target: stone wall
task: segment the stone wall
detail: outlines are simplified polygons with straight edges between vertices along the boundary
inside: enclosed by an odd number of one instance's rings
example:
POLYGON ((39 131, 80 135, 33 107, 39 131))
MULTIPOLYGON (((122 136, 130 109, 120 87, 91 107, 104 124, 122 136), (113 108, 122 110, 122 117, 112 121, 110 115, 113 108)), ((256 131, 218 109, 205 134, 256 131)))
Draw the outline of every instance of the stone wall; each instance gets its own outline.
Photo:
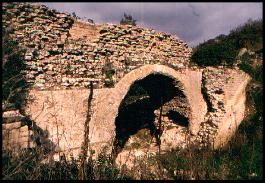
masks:
POLYGON ((118 114, 118 109, 121 102, 129 90, 130 86, 137 80, 145 77, 150 74, 155 72, 171 76, 182 83, 184 87, 184 93, 187 97, 188 100, 191 107, 191 114, 190 124, 189 128, 191 132, 195 134, 198 132, 200 123, 202 122, 206 113, 206 105, 201 94, 200 81, 200 72, 193 71, 186 69, 178 71, 165 66, 159 65, 146 65, 129 73, 118 83, 114 89, 109 90, 105 93, 101 93, 96 102, 94 111, 97 111, 93 116, 89 126, 90 130, 90 134, 89 134, 91 143, 108 143, 110 139, 114 140, 115 136, 115 119, 118 114), (102 125, 100 127, 98 124, 99 120, 102 125))
POLYGON ((3 28, 14 27, 13 39, 28 50, 25 56, 26 63, 29 67, 25 72, 29 82, 33 85, 34 88, 43 90, 48 89, 77 88, 88 86, 89 81, 94 81, 95 87, 101 88, 111 82, 115 84, 118 81, 128 72, 140 66, 147 64, 159 63, 168 64, 174 67, 186 67, 189 63, 189 58, 191 51, 187 44, 176 37, 162 32, 157 32, 152 29, 148 29, 136 26, 127 26, 108 24, 97 25, 93 26, 87 22, 75 19, 66 13, 61 13, 39 4, 17 3, 3 3, 3 28), (106 74, 107 70, 111 70, 111 75, 106 74))
POLYGON ((210 106, 208 109, 207 115, 205 117, 205 122, 201 124, 201 129, 199 133, 199 141, 207 144, 209 141, 215 144, 216 148, 226 144, 244 118, 245 105, 246 95, 245 89, 248 82, 249 82, 250 78, 246 73, 237 69, 229 69, 225 68, 219 69, 209 67, 203 70, 203 80, 202 84, 205 89, 205 93, 210 106))
MULTIPOLYGON (((94 90, 92 105, 92 118, 89 125, 89 137, 92 148, 98 152, 106 145, 111 149, 115 135, 115 119, 118 114, 118 108, 124 96, 125 96, 133 82, 150 74, 156 72, 172 76, 184 84, 184 92, 188 99, 192 113, 190 124, 186 129, 195 132, 189 138, 198 138, 211 136, 220 139, 229 138, 244 117, 245 87, 249 77, 241 71, 233 70, 227 70, 212 68, 202 71, 198 71, 184 70, 176 71, 165 66, 157 65, 147 65, 129 73, 117 84, 115 88, 97 89, 94 90), (214 73, 216 78, 221 77, 227 81, 213 80, 210 76, 205 84, 209 95, 213 104, 213 108, 217 107, 215 111, 211 112, 207 111, 206 103, 201 92, 201 79, 197 75, 205 76, 209 74, 214 77, 214 73), (236 127, 230 125, 231 117, 236 111, 235 121, 236 127), (223 102, 223 111, 219 106, 218 99, 223 102), (229 124, 232 131, 228 132, 229 124), (223 92, 215 92, 218 90, 223 90, 223 92), (196 136, 196 130, 200 132, 196 136)), ((55 146, 56 152, 63 152, 77 156, 80 151, 81 144, 83 140, 84 127, 84 123, 86 119, 87 105, 87 99, 90 91, 86 89, 74 89, 70 90, 41 91, 32 90, 29 95, 35 100, 27 105, 27 114, 31 115, 31 118, 39 128, 47 131, 48 138, 55 146)), ((167 147, 176 146, 184 143, 186 134, 177 130, 171 129, 166 136, 162 136, 165 144, 172 144, 167 147), (176 138, 181 134, 182 138, 176 138), (169 139, 175 139, 171 143, 169 139)), ((162 149, 167 149, 164 145, 162 149)))
MULTIPOLYGON (((26 105, 26 112, 33 124, 22 122, 20 118, 12 118, 10 125, 6 120, 2 125, 4 139, 4 146, 8 149, 17 146, 24 148, 34 146, 37 142, 46 146, 56 152, 63 152, 70 155, 78 156, 83 139, 84 127, 87 111, 87 101, 89 93, 88 86, 91 80, 95 87, 92 103, 92 118, 89 124, 90 131, 89 136, 92 148, 98 152, 106 145, 111 150, 115 136, 115 119, 118 114, 118 109, 123 99, 134 82, 153 73, 160 73, 180 81, 183 86, 183 91, 190 107, 189 126, 185 128, 183 133, 175 128, 162 135, 163 149, 179 146, 184 143, 187 137, 204 144, 214 141, 216 148, 226 143, 240 123, 244 117, 245 101, 245 87, 249 80, 249 76, 236 68, 228 69, 223 67, 215 68, 192 68, 189 59, 192 50, 182 41, 173 35, 137 26, 105 24, 95 25, 76 19, 65 13, 61 13, 39 4, 17 3, 3 3, 3 27, 9 29, 13 27, 14 31, 10 36, 27 50, 25 61, 28 66, 24 73, 32 87, 29 95, 32 100, 26 105), (35 132, 37 128, 41 132, 37 138, 35 132)), ((13 112, 4 111, 3 116, 8 115, 13 112)))
POLYGON ((33 141, 33 132, 28 126, 26 121, 26 117, 19 112, 19 110, 9 110, 4 112, 3 111, 2 118, 3 116, 2 129, 2 134, 3 150, 13 150, 14 152, 18 152, 22 149, 24 148, 33 147, 34 146, 33 141))
MULTIPOLYGON (((89 127, 90 131, 89 136, 91 145, 97 152, 101 150, 103 146, 107 144, 111 148, 115 134, 115 119, 118 114, 118 108, 122 100, 128 91, 130 86, 137 80, 147 76, 151 73, 160 72, 158 73, 169 75, 180 81, 184 86, 184 92, 190 104, 192 113, 189 129, 195 133, 203 119, 206 112, 206 105, 200 92, 200 72, 186 70, 176 71, 168 67, 160 65, 147 65, 129 73, 119 82, 115 88, 97 89, 94 90, 92 105, 92 118, 89 127)), ((75 156, 79 152, 83 139, 84 127, 84 123, 86 119, 87 105, 87 99, 90 91, 86 89, 73 89, 71 90, 41 91, 33 90, 29 93, 31 101, 27 106, 26 113, 30 115, 37 127, 47 131, 48 138, 56 147, 56 151, 69 153, 75 150, 75 156)))
MULTIPOLYGON (((68 90, 46 91, 42 91, 32 90, 29 94, 33 101, 27 105, 26 113, 30 115, 30 117, 38 128, 44 129, 47 133, 45 138, 51 141, 53 145, 49 147, 56 152, 63 152, 68 155, 72 153, 76 157, 80 151, 81 144, 83 140, 84 134, 84 123, 86 119, 87 109, 87 102, 89 91, 84 89, 83 90, 79 89, 80 90, 74 89, 76 90, 68 90)), ((45 142, 41 142, 44 144, 49 141, 45 142)))

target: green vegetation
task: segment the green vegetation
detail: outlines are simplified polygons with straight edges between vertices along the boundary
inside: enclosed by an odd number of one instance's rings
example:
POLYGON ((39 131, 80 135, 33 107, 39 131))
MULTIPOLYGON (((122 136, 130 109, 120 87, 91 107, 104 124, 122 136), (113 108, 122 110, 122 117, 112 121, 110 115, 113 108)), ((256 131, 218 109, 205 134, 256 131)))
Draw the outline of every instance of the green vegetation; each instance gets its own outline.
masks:
POLYGON ((75 12, 72 12, 72 16, 75 18, 79 18, 78 17, 75 12))
MULTIPOLYGON (((240 69, 249 74, 252 78, 247 88, 247 108, 251 111, 245 119, 240 125, 235 135, 226 148, 217 150, 207 149, 198 149, 192 146, 183 151, 179 149, 168 151, 160 155, 156 155, 148 159, 148 163, 152 164, 158 167, 158 172, 154 173, 151 166, 147 167, 145 161, 141 161, 144 165, 140 166, 137 170, 132 170, 120 171, 116 166, 111 156, 103 152, 94 161, 90 156, 85 162, 85 179, 88 180, 100 179, 107 180, 133 179, 132 174, 139 173, 141 179, 164 179, 167 177, 178 180, 192 179, 201 180, 223 179, 252 180, 263 180, 263 87, 262 83, 263 71, 263 66, 258 64, 253 67, 253 55, 246 53, 241 56, 239 65, 240 69)), ((68 161, 62 156, 58 162, 52 160, 43 165, 42 160, 47 157, 41 146, 34 149, 22 150, 18 156, 14 156, 9 152, 2 152, 2 177, 6 180, 56 180, 60 179, 69 180, 76 180, 80 179, 78 174, 80 158, 68 161)), ((256 21, 250 21, 234 30, 227 36, 222 35, 213 40, 209 41, 198 46, 192 57, 193 61, 201 66, 232 65, 236 62, 236 56, 240 48, 244 47, 251 51, 255 51, 256 55, 262 56, 263 48, 261 48, 263 31, 261 19, 256 21)), ((24 59, 25 50, 19 48, 18 43, 12 40, 9 35, 12 30, 3 29, 2 41, 2 49, 3 58, 2 67, 3 71, 2 75, 3 83, 2 85, 3 101, 13 102, 16 107, 21 107, 21 103, 28 86, 21 72, 25 68, 24 59)), ((143 97, 147 95, 143 88, 133 85, 132 96, 138 96, 143 97)), ((108 61, 102 72, 110 79, 115 72, 108 61)), ((138 135, 146 138, 146 132, 142 131, 138 135)), ((137 142, 131 145, 139 148, 139 143, 137 142)), ((127 101, 135 100, 134 97, 127 101)))
POLYGON ((243 56, 242 54, 241 60, 240 58, 241 61, 238 65, 240 69, 249 74, 252 78, 256 80, 257 82, 262 83, 263 79, 263 65, 258 65, 255 67, 252 66, 253 62, 253 58, 252 57, 254 56, 252 56, 247 53, 246 52, 243 56))
POLYGON ((128 14, 124 13, 124 16, 120 22, 121 25, 131 25, 136 26, 136 20, 131 17, 133 16, 129 15, 126 15, 128 14))
POLYGON ((236 58, 238 53, 241 48, 246 48, 251 51, 259 51, 259 53, 262 48, 263 42, 263 20, 250 20, 246 23, 238 27, 231 31, 229 35, 221 35, 215 38, 201 44, 196 47, 193 54, 191 58, 192 61, 200 66, 211 66, 226 65, 231 66, 236 63, 236 58))
POLYGON ((236 56, 236 52, 234 47, 231 45, 223 43, 210 43, 205 45, 201 45, 196 49, 198 49, 192 56, 192 60, 194 61, 199 65, 205 66, 218 65, 227 65, 231 66, 234 62, 236 56))
POLYGON ((109 88, 114 87, 114 83, 113 80, 109 79, 106 79, 104 82, 104 87, 108 87, 109 88))
POLYGON ((104 86, 107 87, 112 87, 114 86, 114 82, 112 78, 112 77, 115 73, 115 69, 114 71, 113 66, 111 62, 110 62, 108 57, 106 57, 106 61, 104 67, 102 69, 103 74, 105 74, 106 78, 107 78, 104 83, 104 86))
MULTIPOLYGON (((73 159, 69 161, 64 158, 63 154, 60 158, 60 161, 50 161, 45 164, 40 161, 45 157, 45 154, 42 147, 38 147, 40 148, 29 150, 25 150, 20 152, 19 156, 13 156, 7 152, 3 152, 2 157, 2 161, 3 169, 2 174, 3 180, 79 180, 81 176, 77 173, 80 167, 79 163, 81 158, 77 159, 73 159)), ((90 158, 85 161, 85 180, 118 180, 122 179, 124 180, 128 179, 132 179, 128 174, 124 173, 120 173, 117 168, 114 164, 110 156, 105 154, 106 153, 101 153, 95 161, 90 158)))
POLYGON ((239 49, 243 47, 247 48, 249 50, 255 51, 260 49, 261 46, 262 48, 263 42, 263 21, 262 19, 258 20, 253 20, 249 19, 244 25, 242 25, 231 31, 227 38, 223 41, 229 41, 235 45, 236 49, 239 49))
POLYGON ((4 104, 8 104, 8 103, 13 105, 17 108, 21 108, 28 87, 24 76, 22 73, 26 66, 24 62, 25 49, 23 49, 19 46, 18 42, 13 40, 10 36, 10 35, 13 31, 12 27, 10 25, 10 27, 2 29, 3 33, 2 34, 2 79, 3 81, 2 86, 3 102, 4 104))

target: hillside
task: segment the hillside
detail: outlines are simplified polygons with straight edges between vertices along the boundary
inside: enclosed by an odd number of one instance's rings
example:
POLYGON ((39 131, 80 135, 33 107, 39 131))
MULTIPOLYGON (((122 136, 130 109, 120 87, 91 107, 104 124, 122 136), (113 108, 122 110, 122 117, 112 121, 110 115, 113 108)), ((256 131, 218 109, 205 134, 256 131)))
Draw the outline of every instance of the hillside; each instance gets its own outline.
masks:
MULTIPOLYGON (((248 171, 256 172, 257 171, 262 171, 259 161, 262 161, 263 151, 263 138, 262 140, 263 132, 263 20, 249 20, 248 22, 234 29, 227 35, 220 35, 199 45, 193 50, 192 61, 202 67, 209 66, 216 66, 223 65, 231 67, 237 67, 250 75, 252 79, 249 83, 246 89, 247 93, 246 110, 245 119, 241 124, 230 146, 230 147, 234 153, 238 153, 238 156, 242 158, 242 161, 238 162, 237 167, 239 168, 242 176, 248 179, 245 173, 248 171), (250 157, 251 162, 248 161, 250 157), (252 165, 248 163, 254 163, 252 165)), ((234 155, 229 154, 233 157, 234 155)))
POLYGON ((194 50, 191 58, 193 62, 201 66, 207 66, 226 65, 230 66, 238 64, 240 59, 244 54, 244 53, 252 55, 256 60, 254 61, 260 65, 262 64, 263 38, 263 20, 250 20, 242 25, 230 31, 229 35, 220 35, 213 39, 207 41, 198 45, 194 50))

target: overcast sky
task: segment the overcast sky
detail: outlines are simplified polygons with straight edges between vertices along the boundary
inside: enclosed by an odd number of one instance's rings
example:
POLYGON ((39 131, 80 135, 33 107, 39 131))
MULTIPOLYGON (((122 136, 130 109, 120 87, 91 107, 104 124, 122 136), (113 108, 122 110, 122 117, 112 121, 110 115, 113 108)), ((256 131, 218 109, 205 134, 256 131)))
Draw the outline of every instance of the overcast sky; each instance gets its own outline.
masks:
POLYGON ((220 34, 228 34, 230 30, 245 22, 250 18, 254 20, 262 18, 262 3, 150 3, 87 3, 67 3, 42 3, 49 7, 61 11, 65 11, 70 13, 75 12, 78 17, 86 17, 92 19, 97 23, 109 22, 110 23, 119 23, 122 17, 124 12, 128 13, 136 20, 138 25, 144 26, 172 34, 176 35, 183 40, 188 43, 189 46, 195 46, 200 43, 217 36, 220 34))

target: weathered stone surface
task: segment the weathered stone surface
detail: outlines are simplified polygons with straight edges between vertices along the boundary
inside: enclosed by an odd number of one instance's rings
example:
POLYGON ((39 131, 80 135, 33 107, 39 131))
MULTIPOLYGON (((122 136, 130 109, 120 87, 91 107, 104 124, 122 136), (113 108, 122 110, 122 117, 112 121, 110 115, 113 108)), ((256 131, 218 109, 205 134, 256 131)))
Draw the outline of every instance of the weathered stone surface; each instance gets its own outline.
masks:
POLYGON ((99 97, 99 101, 95 105, 96 109, 93 110, 100 111, 94 115, 90 124, 91 134, 90 132, 91 143, 95 143, 100 142, 104 139, 111 139, 115 138, 115 125, 113 125, 115 122, 115 118, 118 114, 118 108, 122 100, 128 91, 131 85, 134 82, 139 79, 147 76, 150 74, 155 72, 171 76, 176 79, 183 83, 184 89, 184 94, 186 95, 191 106, 192 115, 190 121, 190 127, 191 132, 195 134, 198 132, 200 123, 202 122, 206 113, 206 105, 201 94, 200 82, 200 72, 185 70, 181 72, 176 71, 168 67, 160 65, 147 65, 135 70, 126 75, 116 86, 113 90, 109 90, 105 95, 99 97), (101 121, 102 124, 102 128, 97 127, 97 121, 101 121))
POLYGON ((208 125, 202 124, 201 129, 202 133, 199 136, 201 140, 205 136, 206 136, 210 133, 209 137, 211 142, 214 142, 215 147, 219 147, 226 144, 233 134, 244 117, 246 94, 245 90, 246 86, 250 79, 250 77, 242 71, 231 69, 224 69, 208 68, 203 71, 204 85, 206 89, 206 94, 209 98, 210 106, 211 104, 212 111, 208 111, 207 115, 205 117, 205 123, 208 125), (203 130, 208 128, 208 132, 203 130))
POLYGON ((22 127, 21 122, 13 122, 15 123, 6 124, 2 124, 2 129, 4 130, 8 130, 17 129, 21 127, 21 125, 22 127))
MULTIPOLYGON (((91 80, 95 89, 92 102, 92 118, 89 125, 89 139, 92 147, 98 154, 106 145, 108 150, 112 149, 115 132, 115 120, 118 113, 118 109, 129 89, 135 81, 142 79, 153 73, 159 73, 166 76, 171 77, 180 82, 183 87, 183 92, 187 100, 183 102, 180 98, 174 99, 180 102, 174 106, 170 102, 165 105, 165 110, 176 108, 185 114, 188 107, 191 112, 188 116, 189 126, 181 128, 177 126, 165 125, 165 130, 161 138, 162 142, 161 146, 163 150, 178 146, 185 147, 185 138, 194 139, 202 144, 214 141, 215 146, 219 147, 227 142, 244 117, 245 87, 249 80, 249 76, 242 72, 235 69, 219 68, 208 68, 200 69, 190 67, 191 47, 175 36, 149 29, 136 26, 105 24, 92 24, 72 17, 66 13, 61 13, 39 4, 17 3, 3 3, 3 27, 7 28, 13 23, 14 32, 11 37, 27 50, 25 57, 27 68, 24 72, 31 87, 30 95, 35 95, 35 101, 26 105, 27 112, 36 123, 38 127, 45 131, 45 138, 41 138, 40 142, 44 144, 49 142, 57 152, 63 152, 77 156, 80 151, 81 144, 83 140, 84 127, 87 111, 87 100, 89 93, 88 89, 91 80), (106 88, 106 84, 113 82, 112 88, 106 88), (113 74, 107 74, 108 68, 113 74), (207 97, 203 97, 203 91, 207 97)), ((3 113, 4 123, 8 122, 11 124, 3 124, 4 146, 11 149, 18 144, 23 147, 29 147, 32 142, 29 138, 30 131, 21 125, 21 116, 15 111, 3 113)), ((163 116, 164 123, 170 121, 167 117, 163 116)), ((144 151, 137 151, 140 155, 144 151)))
MULTIPOLYGON (((56 80, 64 74, 66 74, 70 77, 89 77, 85 73, 89 71, 85 65, 98 65, 90 75, 97 79, 105 78, 97 84, 98 89, 104 87, 104 80, 107 79, 101 69, 105 66, 107 58, 112 64, 113 70, 115 70, 115 74, 112 79, 116 83, 126 74, 119 69, 127 67, 127 71, 133 70, 137 66, 148 64, 156 64, 160 63, 167 64, 177 68, 184 68, 188 65, 191 49, 182 41, 175 37, 164 33, 156 32, 152 29, 148 29, 132 26, 125 26, 109 24, 96 25, 92 25, 85 21, 78 19, 74 21, 73 17, 67 14, 58 12, 54 10, 52 12, 40 9, 38 4, 32 4, 22 3, 13 5, 12 10, 18 10, 19 17, 11 19, 18 25, 15 29, 15 34, 22 45, 29 49, 38 47, 39 54, 35 55, 31 53, 25 55, 25 59, 29 61, 33 60, 38 63, 45 58, 53 62, 59 62, 64 65, 69 64, 67 72, 62 72, 62 68, 58 67, 54 68, 53 76, 46 72, 43 65, 38 65, 36 69, 41 70, 48 76, 54 77, 56 80), (36 13, 31 14, 31 18, 35 21, 25 22, 29 16, 24 16, 23 8, 30 7, 30 9, 36 10, 36 13), (85 56, 81 68, 74 67, 76 64, 74 56, 81 56, 85 56), (67 60, 62 60, 54 55, 63 56, 67 56, 67 60), (139 55, 140 56, 138 60, 125 58, 133 58, 139 55), (167 57, 168 61, 163 61, 162 57, 167 57), (124 59, 115 59, 121 56, 125 56, 124 59), (16 30, 23 25, 23 29, 16 30), (158 37, 164 37, 159 41, 158 37), (79 72, 80 68, 84 71, 79 72), (19 6, 23 7, 20 10, 19 6), (29 33, 29 36, 24 36, 29 33), (119 50, 119 52, 114 51, 119 50)), ((77 81, 70 86, 60 82, 55 83, 50 79, 46 79, 42 89, 51 89, 51 84, 56 89, 81 87, 85 88, 87 84, 77 81)), ((3 25, 8 26, 9 20, 7 15, 12 6, 4 6, 4 14, 3 25)), ((31 67, 26 71, 30 78, 38 83, 38 74, 32 75, 30 73, 31 67)), ((40 88, 35 83, 32 87, 40 88)), ((48 9, 44 5, 42 8, 48 9)))
POLYGON ((28 126, 21 126, 21 122, 14 122, 16 123, 7 124, 3 124, 2 127, 3 147, 4 151, 8 149, 16 152, 23 148, 27 148, 29 147, 28 144, 30 142, 29 137, 29 133, 28 126))
MULTIPOLYGON (((115 134, 115 121, 120 103, 128 91, 131 84, 138 79, 146 77, 149 73, 157 72, 171 76, 183 83, 185 93, 191 106, 192 115, 190 119, 190 125, 188 129, 199 137, 208 133, 212 135, 216 135, 226 136, 222 133, 227 127, 229 115, 233 113, 228 110, 230 106, 235 106, 235 110, 242 111, 237 114, 237 121, 239 125, 243 115, 245 95, 244 94, 244 88, 248 80, 248 76, 243 73, 236 71, 231 72, 229 76, 237 77, 236 81, 232 79, 222 87, 224 94, 224 103, 225 111, 215 112, 216 116, 213 120, 213 124, 217 122, 225 126, 219 130, 208 126, 205 131, 200 127, 208 119, 206 114, 207 110, 206 104, 201 93, 201 84, 202 71, 194 71, 187 69, 178 71, 161 65, 146 65, 135 70, 129 73, 117 84, 115 88, 109 89, 98 89, 94 90, 92 119, 89 127, 90 131, 89 136, 92 148, 98 152, 105 146, 111 148, 115 134), (237 92, 231 91, 231 88, 238 89, 237 92), (242 86, 239 88, 231 87, 238 85, 242 86), (237 98, 237 103, 234 98, 237 98), (196 134, 199 130, 198 136, 196 134)), ((32 91, 38 102, 28 106, 28 111, 33 117, 41 112, 41 114, 36 121, 38 125, 50 132, 50 138, 55 144, 56 128, 56 123, 62 131, 64 138, 60 138, 60 149, 67 149, 67 141, 69 147, 80 147, 83 136, 83 124, 85 120, 86 112, 86 100, 88 96, 88 90, 62 90, 60 91, 32 91), (57 111, 56 118, 48 118, 49 114, 57 111), (56 105, 49 104, 48 100, 53 99, 56 105), (43 111, 43 105, 46 106, 43 111), (47 106, 52 105, 52 107, 47 106)), ((177 133, 174 129, 167 131, 162 137, 164 145, 163 148, 176 146, 180 145, 185 146, 184 141, 177 135, 183 136, 188 133, 181 132, 177 133), (169 134, 170 139, 166 138, 169 134)))
POLYGON ((37 101, 28 106, 27 113, 31 115, 33 119, 37 117, 36 121, 36 125, 43 129, 46 129, 48 132, 48 138, 53 142, 56 147, 62 151, 67 151, 67 149, 81 147, 83 136, 84 123, 86 116, 87 99, 89 92, 86 90, 62 90, 58 91, 31 91, 29 95, 33 96, 37 101))

